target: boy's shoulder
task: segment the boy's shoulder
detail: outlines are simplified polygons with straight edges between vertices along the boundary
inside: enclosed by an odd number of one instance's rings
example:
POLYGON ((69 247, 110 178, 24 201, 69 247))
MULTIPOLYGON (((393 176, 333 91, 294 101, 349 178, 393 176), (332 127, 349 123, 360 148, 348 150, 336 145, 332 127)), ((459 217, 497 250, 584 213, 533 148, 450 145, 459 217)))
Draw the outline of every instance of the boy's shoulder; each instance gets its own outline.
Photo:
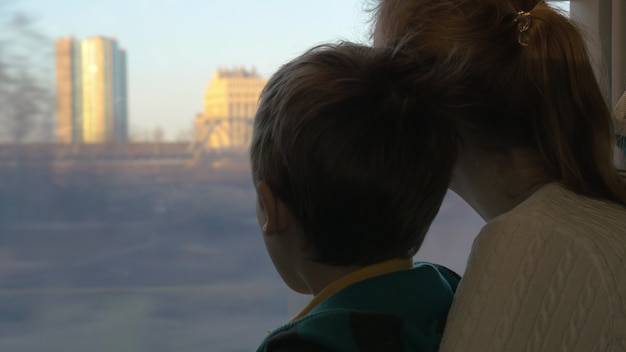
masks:
POLYGON ((440 342, 448 311, 460 277, 448 269, 434 264, 421 262, 416 264, 414 268, 376 277, 359 282, 345 288, 326 299, 305 316, 286 325, 272 332, 261 347, 259 351, 407 351, 436 351, 440 342))

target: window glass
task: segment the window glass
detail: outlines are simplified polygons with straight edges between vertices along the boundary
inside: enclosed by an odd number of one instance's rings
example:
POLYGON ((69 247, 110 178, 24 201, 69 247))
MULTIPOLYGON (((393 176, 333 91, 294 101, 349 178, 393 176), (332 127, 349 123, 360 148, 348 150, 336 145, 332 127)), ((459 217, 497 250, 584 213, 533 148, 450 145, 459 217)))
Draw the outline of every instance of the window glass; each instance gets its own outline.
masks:
MULTIPOLYGON (((281 64, 315 44, 343 39, 368 43, 368 7, 360 1, 321 0, 310 2, 289 1, 93 0, 19 0, 0 4, 0 351, 251 351, 271 329, 286 321, 309 298, 290 293, 274 270, 265 251, 254 213, 255 192, 251 184, 245 147, 250 136, 250 119, 263 83, 281 64)), ((417 259, 438 262, 462 273, 471 243, 484 222, 458 197, 450 191, 417 259)))
POLYGON ((570 1, 566 0, 559 0, 555 1, 547 1, 548 4, 553 7, 561 10, 568 14, 569 14, 570 8, 570 1))

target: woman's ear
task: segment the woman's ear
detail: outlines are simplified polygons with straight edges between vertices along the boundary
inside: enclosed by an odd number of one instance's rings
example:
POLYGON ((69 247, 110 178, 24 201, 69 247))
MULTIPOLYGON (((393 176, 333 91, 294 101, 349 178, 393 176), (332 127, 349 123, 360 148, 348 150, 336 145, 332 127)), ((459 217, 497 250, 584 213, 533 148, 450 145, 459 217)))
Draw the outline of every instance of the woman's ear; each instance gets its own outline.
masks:
POLYGON ((260 226, 264 235, 271 235, 280 233, 285 231, 289 228, 291 214, 285 204, 277 197, 273 191, 265 181, 259 181, 257 184, 257 188, 263 210, 265 213, 265 223, 260 226))

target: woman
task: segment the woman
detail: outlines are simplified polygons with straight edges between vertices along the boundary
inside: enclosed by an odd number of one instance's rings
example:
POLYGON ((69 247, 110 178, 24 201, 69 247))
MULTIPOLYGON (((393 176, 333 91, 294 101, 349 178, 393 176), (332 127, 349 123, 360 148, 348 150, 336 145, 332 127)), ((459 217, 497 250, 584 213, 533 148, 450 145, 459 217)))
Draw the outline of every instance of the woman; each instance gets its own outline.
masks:
POLYGON ((626 351, 626 186, 612 164, 613 147, 611 115, 595 78, 581 33, 567 18, 540 1, 488 0, 381 0, 375 11, 374 42, 375 46, 393 46, 401 43, 414 55, 433 62, 433 75, 449 86, 445 113, 455 126, 462 143, 451 187, 487 221, 475 241, 465 274, 452 307, 441 347, 443 351, 626 351))

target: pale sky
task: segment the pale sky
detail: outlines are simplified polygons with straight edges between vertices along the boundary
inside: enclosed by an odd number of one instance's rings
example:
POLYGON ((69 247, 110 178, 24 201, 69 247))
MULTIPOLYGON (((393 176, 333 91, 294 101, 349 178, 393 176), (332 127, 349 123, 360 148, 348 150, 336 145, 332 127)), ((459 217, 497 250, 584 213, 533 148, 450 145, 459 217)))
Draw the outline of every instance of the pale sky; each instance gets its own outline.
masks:
POLYGON ((254 67, 265 77, 271 75, 280 65, 313 45, 329 41, 348 40, 364 43, 368 42, 369 26, 367 9, 372 0, 318 0, 312 1, 290 0, 123 0, 15 0, 11 6, 13 10, 23 10, 37 18, 36 26, 51 39, 71 35, 79 39, 96 35, 115 37, 128 54, 129 122, 131 133, 154 129, 158 125, 165 130, 167 139, 174 138, 180 130, 189 129, 196 114, 202 111, 202 98, 207 84, 216 68, 240 66, 254 67))

